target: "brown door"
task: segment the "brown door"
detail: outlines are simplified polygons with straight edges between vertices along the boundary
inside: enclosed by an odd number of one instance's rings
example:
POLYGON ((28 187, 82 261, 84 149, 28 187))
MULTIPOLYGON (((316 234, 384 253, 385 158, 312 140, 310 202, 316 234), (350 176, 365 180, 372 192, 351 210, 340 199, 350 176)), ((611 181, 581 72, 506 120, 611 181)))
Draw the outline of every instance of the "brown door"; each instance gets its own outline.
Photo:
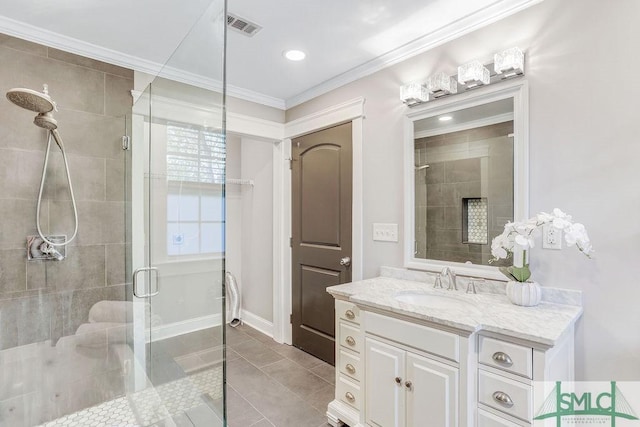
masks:
POLYGON ((333 365, 335 357, 334 348, 335 324, 333 299, 326 291, 327 287, 351 281, 350 259, 351 255, 352 185, 352 123, 348 123, 294 139, 292 143, 292 269, 292 307, 293 345, 333 365))

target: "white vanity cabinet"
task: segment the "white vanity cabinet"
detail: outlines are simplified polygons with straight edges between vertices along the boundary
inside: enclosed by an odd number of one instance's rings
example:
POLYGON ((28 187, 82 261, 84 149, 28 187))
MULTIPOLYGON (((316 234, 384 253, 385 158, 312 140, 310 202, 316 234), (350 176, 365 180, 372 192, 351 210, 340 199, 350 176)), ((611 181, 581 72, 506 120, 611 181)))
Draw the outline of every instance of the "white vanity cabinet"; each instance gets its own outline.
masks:
POLYGON ((429 425, 448 427, 457 426, 458 368, 431 359, 380 341, 374 338, 366 337, 365 346, 366 369, 365 392, 365 413, 366 423, 371 426, 408 427, 422 427, 428 419, 429 425))
POLYGON ((466 297, 472 302, 483 301, 482 310, 468 314, 468 305, 439 311, 398 305, 391 298, 406 287, 415 285, 380 277, 380 288, 375 288, 376 280, 368 281, 366 287, 346 284, 331 288, 336 299, 336 398, 328 405, 327 416, 331 426, 371 427, 531 427, 536 413, 535 401, 544 400, 544 392, 538 382, 571 381, 574 377, 574 324, 582 312, 580 306, 556 305, 529 309, 506 305, 500 297, 488 295, 466 297), (357 291, 357 298, 346 295, 345 289, 357 291))
POLYGON ((346 424, 352 427, 366 426, 389 427, 423 427, 427 425, 446 427, 466 426, 467 414, 459 409, 461 402, 466 403, 466 399, 460 400, 460 379, 468 376, 459 374, 461 368, 467 372, 468 348, 468 339, 451 332, 433 328, 413 322, 362 309, 346 301, 336 300, 336 399, 330 403, 327 414, 330 424, 337 427, 346 424), (346 314, 355 314, 349 320, 346 314))

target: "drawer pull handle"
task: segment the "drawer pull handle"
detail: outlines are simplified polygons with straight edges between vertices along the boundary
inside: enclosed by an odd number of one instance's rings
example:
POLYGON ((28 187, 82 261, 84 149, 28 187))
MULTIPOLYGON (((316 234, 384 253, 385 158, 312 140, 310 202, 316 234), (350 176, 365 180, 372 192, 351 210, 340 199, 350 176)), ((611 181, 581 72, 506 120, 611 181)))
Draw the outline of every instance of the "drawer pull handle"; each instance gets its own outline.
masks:
POLYGON ((513 400, 511 399, 509 395, 501 391, 497 391, 493 393, 493 399, 497 402, 503 405, 508 408, 511 408, 514 404, 513 400))
POLYGON ((356 370, 356 368, 351 364, 347 364, 345 367, 346 371, 351 374, 355 374, 356 370))
POLYGON ((351 320, 355 319, 355 313, 351 310, 346 310, 345 314, 346 318, 351 320))
POLYGON ((345 398, 350 402, 354 402, 355 400, 355 396, 350 392, 346 392, 345 394, 345 398))
POLYGON ((400 377, 395 377, 395 381, 397 384, 401 384, 402 382, 402 378, 400 377))
POLYGON ((345 339, 346 343, 351 346, 355 346, 356 342, 354 338, 351 336, 347 336, 345 339))
POLYGON ((494 361, 505 366, 509 367, 513 365, 513 362, 509 355, 503 352, 495 352, 492 357, 494 361))
POLYGON ((405 383, 405 387, 409 390, 412 390, 412 382, 410 381, 406 381, 405 383))

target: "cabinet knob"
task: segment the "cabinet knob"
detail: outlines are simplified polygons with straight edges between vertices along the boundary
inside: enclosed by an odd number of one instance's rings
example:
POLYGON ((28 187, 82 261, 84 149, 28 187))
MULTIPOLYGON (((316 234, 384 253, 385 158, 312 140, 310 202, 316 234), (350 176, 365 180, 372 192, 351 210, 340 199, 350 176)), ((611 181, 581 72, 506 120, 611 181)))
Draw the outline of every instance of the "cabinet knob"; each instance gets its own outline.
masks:
POLYGON ((347 364, 345 367, 346 371, 351 374, 355 374, 356 370, 354 366, 351 364, 347 364))
POLYGON ((511 408, 514 404, 513 400, 511 399, 509 395, 501 391, 497 391, 492 394, 494 400, 499 403, 508 408, 511 408))
POLYGON ((354 402, 355 400, 355 396, 350 392, 346 392, 345 394, 345 398, 350 402, 354 402))
POLYGON ((355 346, 356 342, 354 338, 351 336, 347 336, 345 339, 346 343, 351 346, 355 346))
POLYGON ((397 384, 401 384, 402 382, 402 378, 400 377, 395 377, 395 381, 397 384))
POLYGON ((351 310, 346 310, 345 315, 347 319, 353 320, 355 317, 355 313, 351 310))
POLYGON ((503 352, 495 352, 492 357, 494 361, 505 366, 509 367, 513 365, 513 362, 509 355, 503 352))
POLYGON ((405 383, 405 387, 409 390, 413 389, 412 388, 412 382, 410 381, 406 381, 405 383))

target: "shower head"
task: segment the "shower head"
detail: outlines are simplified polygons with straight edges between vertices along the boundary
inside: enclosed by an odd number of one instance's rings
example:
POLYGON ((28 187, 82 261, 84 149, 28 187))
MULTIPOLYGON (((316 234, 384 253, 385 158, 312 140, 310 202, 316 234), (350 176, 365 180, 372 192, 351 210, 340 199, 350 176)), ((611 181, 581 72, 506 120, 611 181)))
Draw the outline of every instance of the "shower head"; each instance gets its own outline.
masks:
POLYGON ((18 106, 38 113, 48 113, 56 109, 56 104, 48 94, 48 89, 47 85, 45 85, 42 93, 34 90, 23 88, 15 88, 8 91, 6 95, 7 99, 18 106))
MULTIPOLYGON (((34 124, 39 127, 43 128, 50 131, 57 129, 57 120, 55 120, 50 112, 45 113, 41 113, 37 115, 34 119, 34 124)), ((60 145, 60 143, 57 144, 60 145)))

